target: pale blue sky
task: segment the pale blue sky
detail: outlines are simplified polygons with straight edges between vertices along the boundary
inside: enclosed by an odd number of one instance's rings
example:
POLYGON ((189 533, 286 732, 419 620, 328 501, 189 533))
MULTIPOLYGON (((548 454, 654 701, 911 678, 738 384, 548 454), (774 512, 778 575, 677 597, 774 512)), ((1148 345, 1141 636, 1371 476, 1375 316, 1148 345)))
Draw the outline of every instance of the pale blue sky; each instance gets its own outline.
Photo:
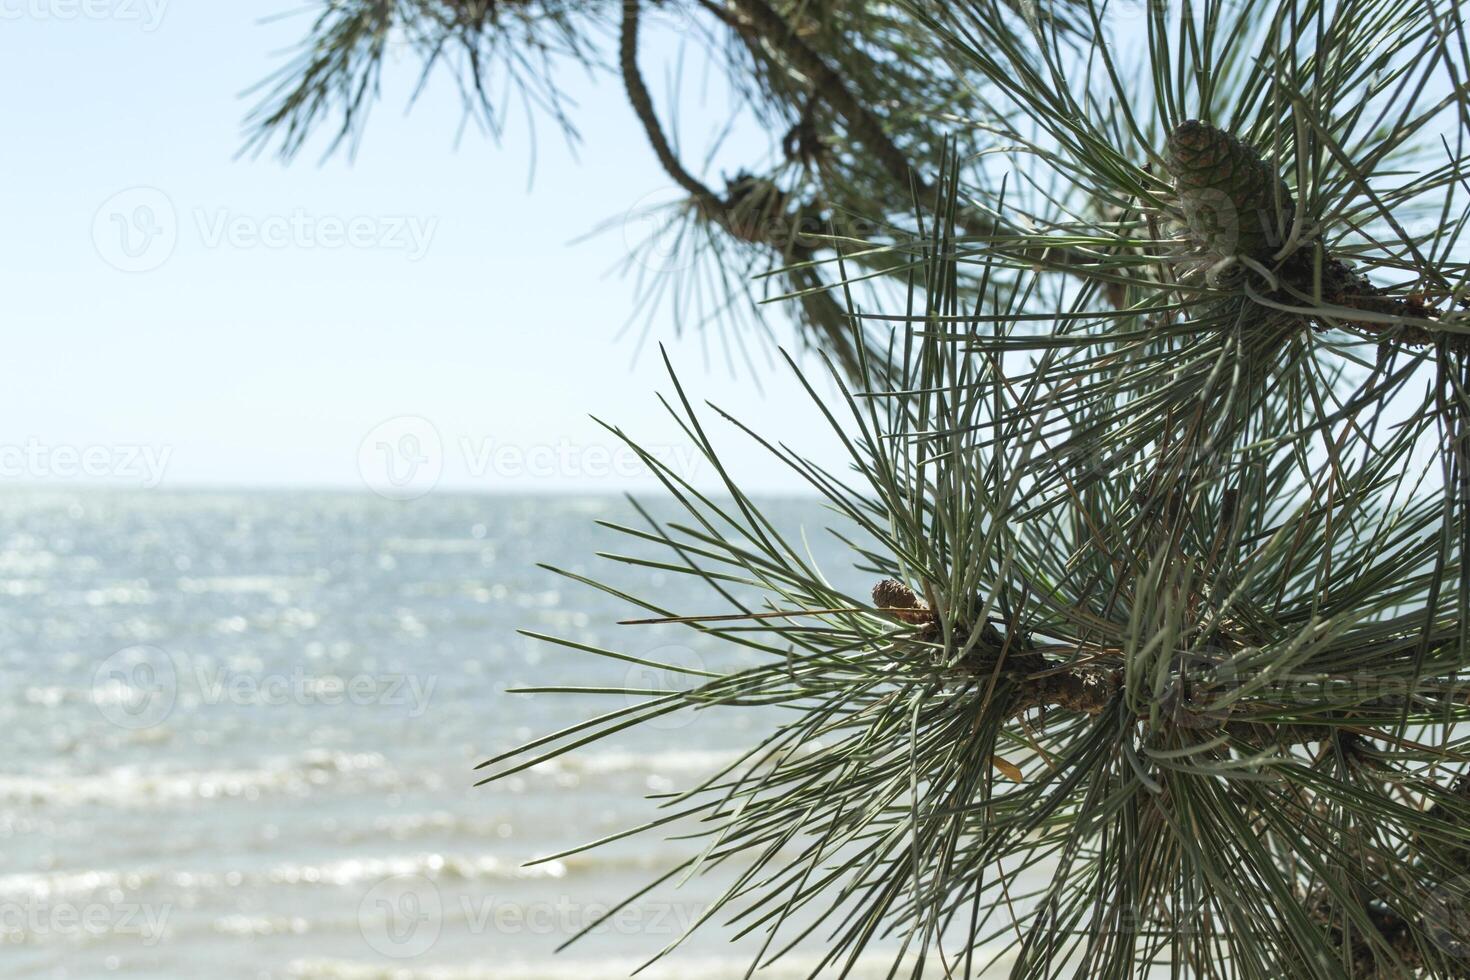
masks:
MULTIPOLYGON (((653 393, 668 387, 651 346, 634 362, 634 342, 614 337, 634 304, 632 281, 608 274, 628 245, 618 229, 575 244, 574 238, 668 188, 613 79, 594 86, 569 71, 584 139, 576 161, 549 126, 541 125, 535 186, 528 191, 529 149, 522 120, 515 118, 502 148, 472 129, 455 147, 462 104, 441 84, 406 115, 407 85, 389 83, 355 162, 308 153, 288 167, 270 158, 238 159, 247 88, 265 75, 306 28, 305 17, 263 22, 295 8, 283 0, 219 3, 154 0, 0 0, 0 82, 5 88, 0 257, 5 270, 6 384, 0 387, 0 485, 54 479, 186 485, 361 486, 359 459, 375 426, 398 415, 430 419, 443 445, 441 487, 515 491, 551 487, 594 491, 646 485, 605 453, 614 443, 586 418, 593 412, 680 451, 653 393), (354 245, 323 245, 348 230, 363 237, 354 245), (136 237, 143 225, 174 231, 146 241, 136 237), (121 251, 127 232, 138 255, 121 251)), ((782 373, 759 394, 693 338, 676 343, 668 319, 655 323, 691 389, 739 412, 759 428, 825 456, 821 422, 782 373)), ((681 116, 694 141, 722 123, 723 99, 686 92, 681 116)), ((799 485, 752 450, 731 456, 758 490, 788 490, 799 485)), ((657 49, 648 53, 650 82, 663 92, 657 49)), ((764 153, 765 143, 748 139, 741 152, 764 153)))

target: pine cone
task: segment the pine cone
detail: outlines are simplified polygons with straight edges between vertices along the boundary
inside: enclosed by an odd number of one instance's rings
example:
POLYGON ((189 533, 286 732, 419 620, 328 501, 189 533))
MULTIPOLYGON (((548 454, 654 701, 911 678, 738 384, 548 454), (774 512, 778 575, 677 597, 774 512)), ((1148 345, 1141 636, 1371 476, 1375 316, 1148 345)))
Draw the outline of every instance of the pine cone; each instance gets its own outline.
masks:
POLYGON ((913 590, 906 585, 894 579, 884 579, 873 587, 872 596, 874 604, 903 622, 915 624, 927 623, 933 621, 933 614, 926 604, 919 600, 913 590))
POLYGON ((1260 154, 1225 131, 1194 119, 1178 125, 1166 139, 1165 164, 1175 183, 1183 216, 1196 243, 1207 252, 1222 257, 1240 254, 1259 259, 1267 257, 1279 247, 1287 227, 1278 225, 1276 192, 1279 186, 1284 219, 1289 222, 1295 206, 1287 186, 1260 154))

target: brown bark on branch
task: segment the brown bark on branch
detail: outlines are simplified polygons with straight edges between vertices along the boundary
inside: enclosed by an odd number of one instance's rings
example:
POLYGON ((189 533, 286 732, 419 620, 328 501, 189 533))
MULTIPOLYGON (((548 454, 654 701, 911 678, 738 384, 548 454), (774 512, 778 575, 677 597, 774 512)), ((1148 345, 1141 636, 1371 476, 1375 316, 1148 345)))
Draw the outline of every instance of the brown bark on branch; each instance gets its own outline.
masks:
MULTIPOLYGON (((925 203, 935 196, 935 187, 918 173, 905 153, 888 135, 882 119, 852 93, 840 74, 803 40, 781 14, 763 0, 728 0, 734 15, 721 18, 740 31, 753 33, 783 55, 792 66, 811 83, 815 97, 822 100, 844 119, 850 136, 876 159, 898 187, 912 186, 916 195, 925 203)), ((1089 260, 1083 255, 1061 247, 1025 251, 1016 257, 1035 264, 1065 268, 1085 275, 1089 260)), ((1014 232, 1001 223, 971 208, 960 207, 956 218, 965 234, 976 237, 1002 237, 1014 232)))
POLYGON ((679 186, 688 192, 703 206, 717 212, 721 202, 720 197, 687 170, 674 152, 658 120, 650 95, 637 64, 641 5, 640 0, 624 0, 620 39, 620 68, 628 98, 662 167, 679 186))
MULTIPOLYGON (((1003 659, 999 658, 1007 640, 993 627, 986 624, 982 639, 970 656, 951 669, 968 679, 990 675, 998 668, 1018 689, 1008 708, 1014 718, 1033 710, 1057 709, 1095 716, 1104 712, 1123 691, 1123 670, 1093 658, 1077 664, 1054 660, 1032 648, 1011 649, 1003 659)), ((1257 746, 1276 744, 1301 744, 1327 740, 1346 730, 1372 737, 1372 732, 1340 725, 1279 724, 1222 717, 1212 720, 1208 715, 1190 714, 1190 727, 1224 732, 1257 746)), ((939 616, 906 585, 890 578, 877 583, 872 592, 875 607, 903 623, 922 627, 921 637, 930 644, 940 638, 939 616)), ((954 631, 963 635, 971 628, 960 626, 954 631)))

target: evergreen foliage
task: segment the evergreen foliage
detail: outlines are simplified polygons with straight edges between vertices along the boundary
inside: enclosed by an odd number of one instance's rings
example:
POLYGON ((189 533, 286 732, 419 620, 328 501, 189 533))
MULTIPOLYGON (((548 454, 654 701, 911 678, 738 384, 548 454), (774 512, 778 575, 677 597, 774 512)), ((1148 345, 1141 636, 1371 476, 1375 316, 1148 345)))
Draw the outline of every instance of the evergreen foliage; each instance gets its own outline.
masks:
MULTIPOLYGON (((1464 573, 1470 408, 1464 248, 1469 47, 1458 7, 1438 0, 1007 5, 991 0, 872 2, 741 0, 488 3, 468 28, 441 4, 348 1, 318 21, 303 69, 281 82, 260 118, 289 152, 335 103, 350 134, 361 120, 373 31, 345 25, 372 10, 430 38, 428 51, 466 44, 477 93, 487 70, 517 71, 558 43, 595 68, 599 24, 614 32, 630 100, 663 165, 691 197, 682 213, 736 295, 763 269, 792 294, 825 364, 784 357, 850 467, 834 473, 688 394, 671 369, 670 411, 723 484, 706 494, 643 452, 683 517, 615 528, 664 557, 606 555, 620 565, 697 577, 710 602, 685 610, 564 570, 644 611, 641 623, 674 623, 757 653, 759 665, 713 676, 687 669, 683 692, 580 691, 639 699, 487 760, 488 782, 673 712, 785 709, 737 764, 654 802, 644 832, 688 839, 692 856, 650 887, 721 868, 734 882, 698 924, 761 937, 764 964, 809 937, 823 940, 822 975, 841 976, 863 953, 891 952, 896 976, 978 976, 997 957, 1012 977, 1470 977, 1470 585, 1464 573), (790 127, 789 158, 713 190, 677 158, 636 73, 638 15, 674 9, 702 19, 717 57, 773 134, 790 127), (722 464, 715 428, 758 441, 831 506, 831 538, 793 541, 722 464), (776 241, 729 204, 805 218, 820 226, 776 241), (857 567, 873 594, 847 594, 822 569, 857 567), (855 238, 832 228, 836 213, 864 216, 876 233, 855 238), (1034 895, 1013 886, 1026 868, 1049 872, 1034 895)), ((544 637, 581 654, 644 662, 634 653, 544 637)), ((527 85, 552 103, 550 67, 527 85)))

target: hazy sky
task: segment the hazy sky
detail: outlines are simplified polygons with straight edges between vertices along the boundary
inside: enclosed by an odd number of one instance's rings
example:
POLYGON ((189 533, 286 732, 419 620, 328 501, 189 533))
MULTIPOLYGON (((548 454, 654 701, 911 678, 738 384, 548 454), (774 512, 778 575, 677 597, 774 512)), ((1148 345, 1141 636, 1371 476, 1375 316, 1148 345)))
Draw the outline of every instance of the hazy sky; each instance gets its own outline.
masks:
MULTIPOLYGON (((7 368, 0 392, 0 485, 55 480, 164 485, 363 486, 362 469, 379 488, 412 496, 437 474, 439 486, 519 491, 547 487, 602 491, 643 484, 587 415, 594 412, 663 447, 678 466, 689 449, 664 420, 653 392, 668 389, 655 349, 614 337, 634 306, 633 282, 610 273, 628 246, 621 227, 574 244, 585 232, 669 191, 614 79, 597 86, 568 71, 583 137, 576 160, 549 125, 540 125, 534 187, 525 120, 515 115, 502 147, 472 129, 455 145, 462 107, 454 90, 439 84, 407 114, 407 78, 390 79, 355 161, 309 152, 287 167, 272 157, 238 160, 250 87, 275 67, 309 22, 285 2, 186 3, 163 0, 0 0, 0 81, 7 89, 0 202, 7 368)), ((736 410, 758 428, 825 456, 829 442, 804 397, 780 372, 758 393, 696 338, 676 343, 667 317, 655 324, 692 391, 736 410)), ((799 485, 732 434, 725 442, 753 488, 782 491, 799 485)), ((692 145, 723 123, 724 99, 685 90, 681 114, 692 145)), ((650 84, 664 93, 658 50, 646 53, 650 84)), ((736 148, 763 154, 765 139, 736 148)))

